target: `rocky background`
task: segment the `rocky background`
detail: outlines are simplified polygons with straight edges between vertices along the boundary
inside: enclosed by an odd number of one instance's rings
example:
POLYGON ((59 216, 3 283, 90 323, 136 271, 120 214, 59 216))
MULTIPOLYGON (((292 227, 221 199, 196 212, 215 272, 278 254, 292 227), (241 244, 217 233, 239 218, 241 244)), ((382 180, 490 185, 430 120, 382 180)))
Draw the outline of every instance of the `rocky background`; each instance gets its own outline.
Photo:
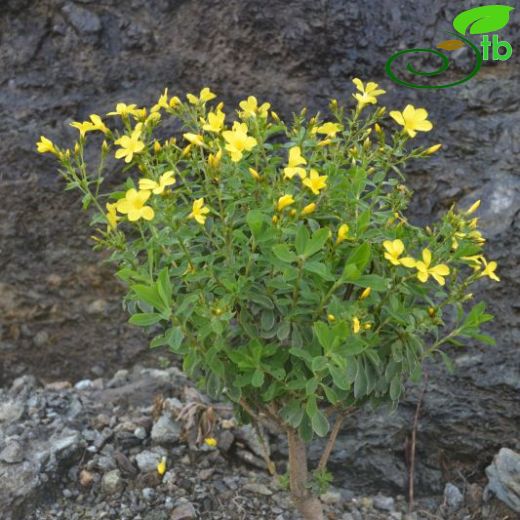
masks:
MULTIPOLYGON (((77 194, 64 192, 52 159, 36 154, 35 143, 41 133, 64 145, 75 135, 67 123, 110 110, 118 100, 150 105, 167 86, 173 95, 210 85, 229 106, 250 93, 270 102, 284 116, 306 104, 313 110, 325 110, 329 98, 349 99, 354 76, 379 82, 388 92, 381 101, 391 108, 401 108, 407 103, 428 108, 435 129, 420 139, 445 146, 433 159, 409 165, 409 182, 416 192, 411 217, 424 224, 455 203, 464 207, 481 197, 480 217, 488 240, 488 256, 498 261, 502 283, 483 282, 476 298, 485 298, 497 320, 487 329, 497 338, 497 347, 476 346, 454 352, 456 372, 451 376, 440 366, 431 365, 417 435, 417 494, 441 494, 447 482, 453 482, 463 491, 487 482, 484 470, 501 447, 520 450, 520 364, 518 354, 520 314, 519 286, 520 184, 518 161, 520 154, 520 14, 514 10, 509 24, 499 34, 513 45, 513 56, 508 62, 486 63, 475 78, 459 87, 443 90, 408 89, 392 84, 383 71, 387 57, 401 48, 430 47, 448 37, 453 17, 463 9, 491 2, 423 0, 382 1, 304 0, 289 2, 278 0, 148 0, 3 0, 0 12, 0 274, 0 386, 8 387, 17 376, 30 373, 42 384, 65 379, 74 382, 87 378, 110 377, 118 368, 143 363, 155 366, 161 361, 147 351, 145 335, 128 325, 120 306, 121 287, 112 279, 110 270, 91 249, 87 217, 80 212, 77 194)), ((348 420, 332 461, 337 486, 354 491, 404 493, 407 478, 406 453, 419 389, 413 387, 396 415, 361 413, 348 420)), ((471 61, 462 49, 448 78, 461 78, 471 61)))

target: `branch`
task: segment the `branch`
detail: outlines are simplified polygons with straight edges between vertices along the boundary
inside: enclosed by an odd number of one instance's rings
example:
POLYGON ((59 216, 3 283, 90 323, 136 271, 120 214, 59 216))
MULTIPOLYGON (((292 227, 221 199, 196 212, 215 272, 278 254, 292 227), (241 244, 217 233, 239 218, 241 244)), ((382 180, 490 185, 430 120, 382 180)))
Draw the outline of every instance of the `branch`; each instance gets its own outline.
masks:
POLYGON ((341 412, 338 412, 335 423, 330 434, 328 439, 324 450, 321 456, 317 469, 317 471, 322 471, 326 469, 326 466, 331 453, 342 425, 347 416, 351 414, 356 408, 352 406, 341 412))

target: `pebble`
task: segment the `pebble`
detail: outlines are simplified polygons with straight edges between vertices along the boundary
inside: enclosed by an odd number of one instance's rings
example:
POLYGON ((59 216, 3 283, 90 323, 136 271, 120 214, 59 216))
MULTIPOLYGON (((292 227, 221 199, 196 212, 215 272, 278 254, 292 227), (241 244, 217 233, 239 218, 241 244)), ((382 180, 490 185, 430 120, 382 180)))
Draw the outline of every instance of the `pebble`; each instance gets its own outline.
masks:
POLYGON ((188 502, 175 508, 171 513, 169 520, 190 520, 196 518, 197 514, 195 509, 192 503, 188 502))
POLYGON ((112 495, 118 493, 122 491, 124 486, 123 480, 121 476, 121 472, 117 469, 108 472, 104 474, 102 479, 101 486, 103 493, 107 495, 112 495))
POLYGON ((394 498, 381 495, 377 494, 373 499, 373 507, 379 510, 384 511, 390 512, 395 510, 395 502, 394 498))
POLYGON ((19 442, 15 440, 12 440, 7 443, 5 447, 0 453, 0 460, 10 464, 21 463, 24 459, 24 451, 22 447, 19 442))
POLYGON ((273 494, 273 492, 265 485, 261 483, 250 482, 252 483, 247 483, 241 488, 245 491, 249 491, 253 493, 265 496, 269 496, 273 494))
POLYGON ((135 459, 138 467, 141 472, 147 472, 156 470, 157 465, 161 460, 162 454, 158 453, 155 451, 146 450, 136 455, 135 459))
POLYGON ((153 442, 157 444, 169 444, 177 442, 179 440, 181 432, 181 424, 175 421, 168 415, 162 415, 152 427, 151 436, 153 442))
POLYGON ((89 379, 85 379, 77 382, 74 386, 75 389, 80 391, 92 389, 93 387, 93 381, 89 379))
POLYGON ((340 503, 342 499, 342 496, 340 491, 336 490, 329 490, 319 496, 321 497, 320 498, 323 503, 331 505, 340 503))
POLYGON ((453 484, 448 482, 444 489, 444 499, 449 511, 453 513, 459 510, 463 504, 464 500, 464 496, 458 488, 458 487, 453 484))

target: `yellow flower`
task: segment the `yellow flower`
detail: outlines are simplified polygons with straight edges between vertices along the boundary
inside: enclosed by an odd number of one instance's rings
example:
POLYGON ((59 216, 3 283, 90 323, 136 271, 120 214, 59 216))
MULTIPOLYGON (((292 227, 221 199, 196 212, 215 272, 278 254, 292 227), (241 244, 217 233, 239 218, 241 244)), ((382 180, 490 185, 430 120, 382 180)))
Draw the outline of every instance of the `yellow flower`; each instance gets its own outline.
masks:
POLYGON ((390 116, 400 125, 404 127, 404 131, 412 138, 416 136, 417 131, 421 131, 425 132, 430 131, 433 127, 432 123, 427 120, 428 112, 423 108, 416 109, 413 105, 408 104, 402 112, 396 111, 390 111, 390 116))
POLYGON ((361 324, 360 326, 360 321, 357 317, 353 317, 352 322, 352 330, 354 334, 358 334, 360 332, 361 324))
POLYGON ((279 122, 280 120, 280 119, 277 113, 273 111, 271 111, 271 117, 272 117, 274 121, 279 122))
POLYGON ((76 128, 79 132, 81 137, 83 138, 87 132, 91 131, 95 128, 94 127, 93 123, 89 121, 87 121, 80 123, 81 122, 76 122, 70 123, 70 126, 76 128))
POLYGON ((497 268, 497 263, 496 261, 492 261, 488 263, 484 257, 482 256, 481 258, 483 262, 485 267, 483 271, 480 273, 479 277, 488 276, 489 278, 494 280, 498 282, 500 281, 500 279, 495 273, 495 272, 497 268))
POLYGON ((249 167, 251 168, 248 168, 249 173, 253 176, 252 177, 258 181, 261 180, 261 176, 260 175, 256 169, 249 167))
POLYGON ((56 155, 59 153, 52 141, 43 136, 40 136, 40 141, 36 143, 37 145, 37 151, 40 153, 52 153, 56 155))
POLYGON ((224 125, 225 116, 224 112, 219 110, 215 112, 210 112, 208 115, 208 122, 202 126, 204 130, 213 132, 218 133, 223 129, 224 125))
POLYGON ((185 133, 184 132, 183 137, 192 144, 196 145, 197 146, 204 146, 204 143, 203 138, 201 135, 192 133, 185 133))
POLYGON ((371 292, 371 288, 370 287, 366 287, 361 293, 359 297, 359 301, 360 300, 366 299, 369 295, 370 297, 371 292))
POLYGON ((247 99, 240 102, 239 105, 242 110, 240 115, 243 119, 247 119, 258 115, 262 118, 266 118, 271 105, 267 101, 260 106, 258 106, 258 102, 255 96, 249 96, 247 99))
POLYGON ((199 198, 193 202, 192 211, 187 218, 192 218, 196 220, 199 224, 204 225, 207 217, 206 216, 210 210, 204 206, 204 198, 199 198))
POLYGON ((426 149, 424 153, 427 155, 431 155, 435 153, 442 148, 442 144, 436 144, 426 149))
POLYGON ((155 194, 162 194, 167 186, 175 184, 175 180, 173 171, 168 171, 161 175, 158 182, 151 179, 139 179, 139 190, 147 190, 151 191, 155 194))
POLYGON ((220 148, 215 155, 210 153, 208 156, 208 163, 211 168, 216 169, 217 169, 220 164, 222 156, 222 151, 220 148))
POLYGON ((198 97, 190 93, 187 94, 187 98, 190 103, 195 105, 199 103, 200 102, 204 103, 211 100, 215 98, 216 96, 208 87, 204 87, 200 92, 198 97))
POLYGON ((137 108, 135 104, 128 105, 124 103, 116 103, 116 110, 107 114, 109 116, 115 116, 126 117, 129 115, 133 115, 139 118, 142 114, 141 110, 137 108))
POLYGON ((242 157, 244 151, 251 151, 257 144, 256 139, 247 135, 248 128, 246 124, 235 122, 232 129, 221 133, 226 142, 225 149, 230 153, 232 162, 238 162, 242 157))
POLYGON ((301 155, 301 150, 299 146, 290 147, 287 167, 284 168, 284 174, 285 178, 292 179, 296 175, 300 176, 300 178, 304 179, 306 175, 306 170, 299 165, 306 165, 307 163, 306 159, 301 155))
POLYGON ((161 460, 157 465, 157 471, 160 476, 162 476, 165 474, 166 470, 166 458, 164 455, 161 459, 161 460))
POLYGON ((107 211, 106 217, 108 224, 108 229, 115 230, 117 226, 117 223, 119 219, 116 212, 116 208, 117 204, 115 203, 106 203, 106 207, 107 211))
POLYGON ((329 322, 333 322, 337 320, 336 319, 334 315, 329 313, 327 316, 327 318, 329 322))
POLYGON ((303 179, 303 184, 311 190, 315 195, 319 195, 320 191, 326 187, 327 176, 320 176, 318 172, 314 169, 310 169, 310 173, 308 178, 303 179))
POLYGON ((272 219, 272 223, 275 224, 279 221, 279 217, 277 215, 273 215, 272 219))
POLYGON ((115 143, 122 147, 116 151, 115 154, 116 159, 125 158, 125 162, 127 163, 131 162, 134 154, 138 154, 144 150, 145 146, 144 142, 140 140, 141 129, 140 122, 135 128, 131 135, 131 136, 124 135, 115 141, 115 143))
POLYGON ((402 241, 398 239, 393 241, 387 240, 383 242, 383 246, 385 249, 384 257, 394 265, 402 265, 406 267, 412 268, 416 266, 416 261, 410 257, 399 258, 404 251, 404 245, 402 241))
POLYGON ((162 148, 160 142, 157 140, 155 140, 153 145, 153 149, 155 153, 156 153, 160 152, 161 148, 162 148))
POLYGON ((336 240, 336 244, 340 243, 346 239, 349 231, 349 227, 348 224, 344 223, 345 224, 341 224, 338 230, 338 235, 336 240))
POLYGON ((154 218, 154 211, 151 207, 144 205, 150 196, 150 191, 138 191, 133 188, 127 191, 124 198, 119 200, 116 204, 117 211, 123 214, 128 214, 128 220, 132 222, 137 221, 142 218, 149 221, 154 218))
POLYGON ((211 437, 208 437, 204 439, 204 442, 207 446, 212 447, 216 447, 217 445, 217 441, 215 438, 211 437))
POLYGON ((358 104, 358 109, 361 110, 365 105, 370 104, 377 104, 377 97, 387 92, 378 88, 378 84, 373 82, 368 82, 366 87, 360 79, 354 77, 353 82, 359 92, 352 95, 357 100, 358 104))
POLYGON ((323 134, 327 136, 329 138, 333 138, 337 136, 335 135, 343 129, 342 125, 338 123, 327 122, 316 128, 316 133, 323 134))
POLYGON ((301 214, 304 215, 308 215, 314 213, 314 210, 315 212, 317 206, 316 203, 310 203, 304 207, 301 214))
POLYGON ((292 195, 288 194, 286 194, 279 198, 278 202, 277 203, 277 211, 281 211, 286 207, 294 203, 295 201, 292 195))
POLYGON ((105 134, 109 132, 109 130, 103 122, 100 116, 95 114, 90 115, 90 117, 92 124, 92 130, 96 130, 100 131, 105 134))
POLYGON ((444 264, 439 264, 435 266, 430 267, 432 257, 431 253, 429 249, 425 248, 422 253, 422 261, 417 261, 415 267, 418 270, 417 277, 421 282, 425 283, 428 279, 430 275, 442 286, 445 285, 445 281, 444 277, 449 275, 450 271, 449 267, 444 264))
POLYGON ((473 214, 479 207, 481 202, 482 201, 478 200, 472 204, 468 210, 467 209, 465 213, 466 215, 470 215, 473 214))
POLYGON ((166 88, 164 92, 160 97, 158 101, 150 110, 151 113, 155 113, 160 111, 161 107, 166 109, 170 107, 169 103, 168 102, 168 89, 166 88))

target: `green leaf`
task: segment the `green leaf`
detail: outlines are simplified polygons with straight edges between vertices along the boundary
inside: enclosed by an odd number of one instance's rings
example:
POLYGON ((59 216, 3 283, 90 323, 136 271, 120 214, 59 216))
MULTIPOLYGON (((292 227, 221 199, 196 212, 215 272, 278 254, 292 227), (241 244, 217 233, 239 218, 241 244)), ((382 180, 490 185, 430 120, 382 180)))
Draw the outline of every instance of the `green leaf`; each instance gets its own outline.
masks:
POLYGON ((282 261, 287 263, 291 263, 297 260, 297 255, 290 251, 288 246, 284 244, 280 244, 273 246, 272 250, 276 257, 282 261))
POLYGON ((310 236, 308 231, 304 224, 300 224, 300 225, 297 231, 295 241, 295 245, 296 251, 298 255, 303 255, 308 241, 310 236))
POLYGON ((248 299, 266 309, 274 309, 274 305, 272 301, 269 297, 264 294, 260 292, 252 292, 246 294, 247 298, 248 299))
POLYGON ((353 284, 365 288, 369 287, 375 291, 384 291, 388 290, 388 280, 381 276, 373 274, 367 274, 369 275, 364 275, 357 279, 352 281, 353 284))
POLYGON ((304 265, 304 271, 310 272, 319 276, 323 279, 327 281, 334 281, 335 277, 330 272, 325 264, 318 262, 306 262, 304 265))
POLYGON ((346 372, 337 367, 333 365, 329 365, 328 368, 335 386, 343 390, 349 390, 351 385, 347 378, 346 372))
POLYGON ((318 372, 323 370, 328 367, 327 366, 329 362, 328 358, 324 356, 318 356, 312 359, 311 368, 313 372, 318 372))
POLYGON ((162 320, 162 315, 155 313, 138 313, 130 317, 129 322, 131 324, 144 327, 150 326, 155 324, 162 320))
POLYGON ((252 377, 251 382, 252 386, 257 388, 262 386, 264 382, 264 374, 261 370, 257 369, 254 373, 252 377))
POLYGON ((164 268, 160 272, 157 283, 157 287, 158 293, 162 301, 167 308, 171 308, 172 302, 172 286, 170 280, 168 268, 164 268))
POLYGON ((327 418, 321 410, 317 410, 315 414, 311 416, 311 423, 313 431, 319 436, 323 437, 327 435, 330 426, 327 418))
POLYGON ((268 331, 272 329, 274 325, 275 321, 275 316, 273 311, 271 310, 266 309, 262 311, 261 318, 261 325, 262 329, 268 331))
POLYGON ((457 15, 453 21, 453 26, 456 31, 464 35, 468 29, 470 34, 480 34, 496 32, 506 26, 509 21, 510 13, 514 8, 509 6, 501 5, 488 5, 470 9, 462 12, 457 15))
POLYGON ((322 249, 329 237, 329 230, 325 227, 314 232, 310 240, 308 241, 304 251, 304 255, 306 258, 310 257, 322 249))
POLYGON ((304 410, 300 402, 294 399, 286 404, 279 412, 282 419, 290 425, 295 428, 299 427, 304 415, 304 410))
POLYGON ((396 375, 392 380, 390 386, 390 397, 393 401, 397 401, 399 398, 401 394, 402 390, 401 379, 399 375, 396 375))
POLYGON ((354 381, 354 396, 356 399, 362 397, 367 394, 368 385, 367 376, 362 362, 360 361, 358 364, 358 368, 355 380, 354 381))
POLYGON ((279 325, 277 329, 276 335, 279 340, 283 341, 289 337, 290 331, 291 330, 290 323, 289 321, 282 321, 279 325))
POLYGON ((152 286, 148 286, 143 284, 136 284, 131 287, 132 291, 139 300, 148 304, 161 311, 167 310, 168 308, 164 303, 156 287, 152 286))
POLYGON ((176 353, 181 345, 184 338, 184 333, 180 327, 176 326, 171 328, 165 335, 169 348, 176 353))
POLYGON ((352 251, 347 260, 347 265, 355 265, 361 274, 369 262, 371 255, 371 250, 369 242, 364 242, 358 246, 352 251))
POLYGON ((438 351, 446 368, 450 374, 453 374, 455 370, 455 367, 453 362, 449 356, 446 353, 441 350, 438 351))
POLYGON ((313 434, 313 430, 310 419, 307 414, 304 414, 298 430, 299 434, 303 441, 308 443, 312 440, 313 434))
POLYGON ((314 331, 319 342, 325 350, 332 348, 334 339, 334 334, 328 325, 321 321, 319 321, 314 323, 314 331))
POLYGON ((346 264, 343 272, 341 277, 341 281, 353 283, 361 277, 361 273, 356 265, 352 264, 346 264))
POLYGON ((261 211, 257 210, 252 210, 248 212, 246 217, 246 221, 254 237, 257 238, 261 233, 265 220, 265 216, 261 211))

